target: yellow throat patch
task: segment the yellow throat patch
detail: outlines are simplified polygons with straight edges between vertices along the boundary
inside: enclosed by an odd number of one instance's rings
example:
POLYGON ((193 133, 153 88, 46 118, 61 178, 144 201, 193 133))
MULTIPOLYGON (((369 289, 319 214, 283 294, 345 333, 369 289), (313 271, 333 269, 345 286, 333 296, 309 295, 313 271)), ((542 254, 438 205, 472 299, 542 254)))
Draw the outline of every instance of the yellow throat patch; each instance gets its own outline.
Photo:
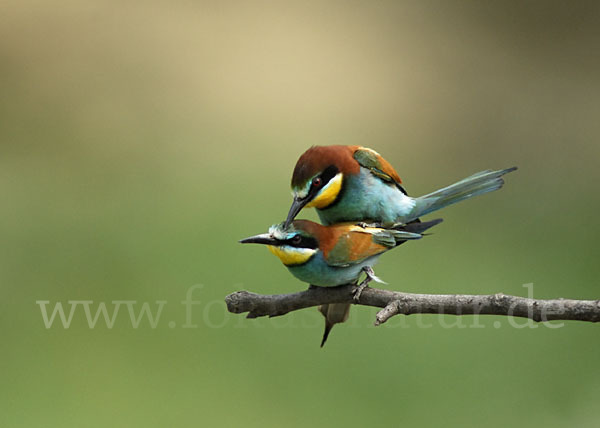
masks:
POLYGON ((306 207, 314 207, 318 209, 322 209, 325 208, 334 202, 342 187, 343 175, 342 173, 338 173, 333 177, 323 189, 317 194, 315 198, 306 205, 306 207))
POLYGON ((283 245, 285 246, 274 246, 268 245, 267 248, 275 255, 281 260, 284 265, 289 266, 302 264, 309 260, 312 256, 318 250, 307 248, 299 248, 283 245))

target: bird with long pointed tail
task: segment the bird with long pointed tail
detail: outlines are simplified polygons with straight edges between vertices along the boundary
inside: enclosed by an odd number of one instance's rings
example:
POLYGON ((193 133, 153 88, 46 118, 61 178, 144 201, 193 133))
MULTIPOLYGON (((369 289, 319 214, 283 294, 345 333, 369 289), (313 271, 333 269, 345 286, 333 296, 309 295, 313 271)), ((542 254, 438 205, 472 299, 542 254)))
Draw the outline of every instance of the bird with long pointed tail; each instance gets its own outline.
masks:
MULTIPOLYGON (((324 226, 308 220, 295 220, 287 226, 283 223, 271 226, 268 232, 241 240, 240 243, 254 243, 267 245, 270 251, 277 256, 295 277, 311 285, 328 287, 354 283, 358 284, 354 297, 359 298, 361 292, 371 280, 381 281, 374 275, 372 267, 383 253, 409 240, 421 239, 423 232, 442 221, 438 219, 427 222, 416 222, 391 228, 372 227, 347 223, 324 226), (358 285, 359 278, 364 271, 366 279, 358 285)), ((321 346, 324 345, 333 326, 337 323, 345 322, 348 317, 350 304, 329 304, 318 307, 327 320, 321 346)))
MULTIPOLYGON (((296 277, 313 285, 330 286, 342 284, 349 279, 355 281, 363 270, 367 275, 358 292, 374 277, 370 268, 372 259, 368 254, 376 243, 362 248, 364 238, 357 238, 357 233, 368 234, 367 230, 385 230, 376 234, 380 237, 394 230, 406 233, 420 233, 441 220, 421 223, 420 217, 460 201, 500 189, 504 185, 503 175, 518 169, 514 167, 495 171, 491 170, 481 171, 453 184, 420 197, 410 197, 404 188, 401 179, 390 163, 372 149, 358 146, 313 146, 300 157, 293 171, 292 180, 293 201, 285 222, 273 228, 268 234, 250 238, 241 242, 256 242, 267 244, 296 277), (304 207, 315 207, 323 225, 333 227, 329 229, 311 222, 292 222, 304 207), (319 235, 324 243, 322 249, 308 238, 319 235), (354 234, 334 232, 341 228, 354 234), (347 256, 352 262, 345 261, 339 254, 347 256), (305 233, 297 231, 303 228, 308 228, 305 233), (338 248, 353 248, 344 252, 338 248), (337 225, 346 222, 351 224, 337 225), (297 240, 296 245, 291 239, 297 240)), ((333 324, 346 321, 350 304, 320 305, 319 310, 325 317, 326 326, 323 344, 333 324)), ((412 238, 404 236, 396 245, 412 238)))
POLYGON ((504 183, 502 176, 518 168, 514 167, 496 171, 488 170, 479 172, 453 184, 420 197, 415 198, 408 196, 396 171, 383 157, 373 150, 358 146, 313 146, 300 157, 293 171, 292 180, 293 202, 289 211, 285 225, 289 225, 303 207, 315 207, 322 223, 328 225, 340 222, 354 222, 377 223, 384 226, 399 223, 406 224, 434 211, 463 200, 499 189, 504 183))

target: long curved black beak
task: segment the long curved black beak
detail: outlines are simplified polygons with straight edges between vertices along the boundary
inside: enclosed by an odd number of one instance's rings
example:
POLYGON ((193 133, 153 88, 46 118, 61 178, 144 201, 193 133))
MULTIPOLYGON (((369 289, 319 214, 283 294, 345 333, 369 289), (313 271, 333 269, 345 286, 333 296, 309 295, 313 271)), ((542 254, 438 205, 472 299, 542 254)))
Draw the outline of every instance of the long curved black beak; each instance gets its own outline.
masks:
POLYGON ((287 229, 291 223, 300 211, 309 201, 309 197, 301 198, 295 197, 291 206, 286 220, 284 224, 284 229, 287 229))
POLYGON ((250 237, 246 238, 239 241, 241 243, 253 243, 269 245, 277 245, 278 241, 274 238, 273 238, 271 234, 266 233, 264 234, 257 235, 250 237))

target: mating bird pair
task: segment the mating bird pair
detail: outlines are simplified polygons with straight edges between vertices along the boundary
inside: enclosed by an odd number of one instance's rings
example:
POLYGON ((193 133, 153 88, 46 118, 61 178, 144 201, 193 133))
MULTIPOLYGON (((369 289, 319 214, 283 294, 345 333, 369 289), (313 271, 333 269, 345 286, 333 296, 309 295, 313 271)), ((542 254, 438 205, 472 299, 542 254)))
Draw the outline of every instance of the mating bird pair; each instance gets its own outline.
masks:
MULTIPOLYGON (((329 287, 358 282, 361 272, 367 276, 356 289, 355 298, 370 281, 379 279, 373 273, 372 267, 383 253, 407 241, 421 238, 426 230, 442 221, 438 219, 422 223, 420 217, 462 200, 499 189, 504 183, 502 176, 516 169, 516 167, 495 171, 482 171, 444 188, 420 197, 414 198, 408 196, 397 173, 389 163, 373 150, 358 146, 313 146, 300 157, 293 172, 292 185, 294 199, 285 222, 272 226, 267 233, 246 238, 239 242, 265 244, 283 263, 295 277, 312 285, 329 287), (311 221, 294 219, 304 207, 315 207, 323 225, 311 221)), ((323 346, 333 325, 348 320, 350 305, 345 303, 321 305, 319 309, 325 318, 325 330, 321 345, 323 346)))

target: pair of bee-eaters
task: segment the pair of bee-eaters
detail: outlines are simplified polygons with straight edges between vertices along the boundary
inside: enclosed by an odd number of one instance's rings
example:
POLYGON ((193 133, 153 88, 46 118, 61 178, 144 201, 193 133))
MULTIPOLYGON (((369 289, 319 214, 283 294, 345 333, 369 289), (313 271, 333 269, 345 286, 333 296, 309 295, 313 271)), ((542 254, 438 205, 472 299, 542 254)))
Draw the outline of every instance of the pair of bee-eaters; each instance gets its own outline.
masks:
MULTIPOLYGON (((300 157, 294 169, 292 178, 293 202, 285 222, 272 226, 267 233, 243 239, 239 242, 265 244, 297 278, 314 286, 335 286, 353 283, 357 284, 361 273, 365 272, 366 278, 356 289, 355 298, 371 280, 379 280, 374 275, 372 267, 383 253, 409 240, 422 238, 424 231, 439 223, 441 219, 421 223, 420 217, 459 201, 499 189, 504 183, 502 176, 517 167, 495 171, 487 170, 475 174, 447 187, 417 198, 409 197, 402 185, 402 181, 392 166, 375 151, 359 146, 313 146, 300 157), (303 207, 315 207, 323 225, 307 220, 293 220, 303 207)), ((348 319, 350 305, 345 303, 321 305, 319 309, 325 318, 325 330, 321 345, 323 346, 333 326, 348 319)))

